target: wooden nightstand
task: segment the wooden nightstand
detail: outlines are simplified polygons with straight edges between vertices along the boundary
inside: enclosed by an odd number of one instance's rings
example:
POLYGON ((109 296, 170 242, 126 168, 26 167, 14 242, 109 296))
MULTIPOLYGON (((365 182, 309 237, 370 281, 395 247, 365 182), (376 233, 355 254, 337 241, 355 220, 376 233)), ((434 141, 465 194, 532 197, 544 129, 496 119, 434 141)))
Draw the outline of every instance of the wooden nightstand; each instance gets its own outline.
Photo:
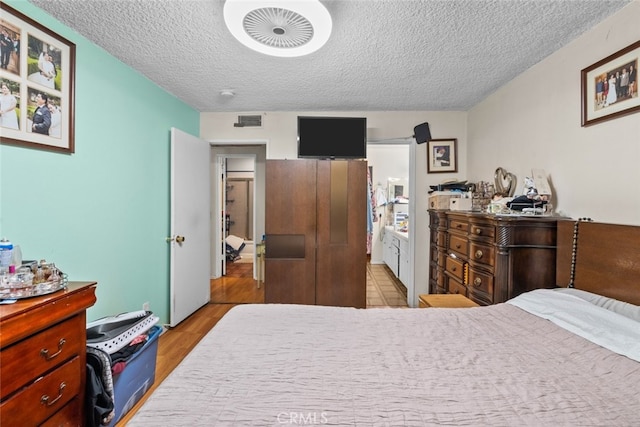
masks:
POLYGON ((424 294, 419 296, 419 308, 430 308, 434 307, 447 308, 461 308, 478 307, 479 305, 460 294, 424 294))

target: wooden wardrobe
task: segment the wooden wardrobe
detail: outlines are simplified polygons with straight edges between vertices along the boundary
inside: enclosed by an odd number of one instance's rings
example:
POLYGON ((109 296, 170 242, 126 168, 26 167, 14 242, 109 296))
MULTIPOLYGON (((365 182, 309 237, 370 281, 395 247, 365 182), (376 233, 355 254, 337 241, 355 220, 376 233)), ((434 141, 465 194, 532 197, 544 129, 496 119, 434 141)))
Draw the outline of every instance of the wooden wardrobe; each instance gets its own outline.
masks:
POLYGON ((366 234, 367 196, 366 161, 354 160, 330 160, 297 159, 293 160, 266 160, 266 201, 265 224, 266 233, 265 260, 265 302, 361 307, 366 307, 366 234))

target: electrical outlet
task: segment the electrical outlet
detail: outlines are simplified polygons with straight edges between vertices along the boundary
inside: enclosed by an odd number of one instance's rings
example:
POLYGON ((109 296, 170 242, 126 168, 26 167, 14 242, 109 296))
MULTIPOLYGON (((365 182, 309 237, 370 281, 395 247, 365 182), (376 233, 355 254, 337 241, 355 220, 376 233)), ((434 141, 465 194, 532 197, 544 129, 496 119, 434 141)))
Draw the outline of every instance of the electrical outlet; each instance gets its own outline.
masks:
POLYGON ((150 303, 148 302, 144 302, 142 306, 142 309, 145 311, 150 311, 150 303))

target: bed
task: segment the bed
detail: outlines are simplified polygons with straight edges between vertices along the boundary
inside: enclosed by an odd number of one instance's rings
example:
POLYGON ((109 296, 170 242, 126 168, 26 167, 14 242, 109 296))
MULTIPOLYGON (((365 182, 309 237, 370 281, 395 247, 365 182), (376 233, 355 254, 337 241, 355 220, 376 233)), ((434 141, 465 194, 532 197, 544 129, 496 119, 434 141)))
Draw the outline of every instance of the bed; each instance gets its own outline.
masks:
POLYGON ((469 426, 638 426, 640 415, 640 227, 584 222, 562 221, 558 227, 557 283, 561 289, 532 290, 505 303, 486 307, 458 309, 372 309, 274 304, 237 306, 230 310, 158 388, 129 422, 128 426, 273 426, 286 424, 360 426, 419 426, 442 425, 469 426))

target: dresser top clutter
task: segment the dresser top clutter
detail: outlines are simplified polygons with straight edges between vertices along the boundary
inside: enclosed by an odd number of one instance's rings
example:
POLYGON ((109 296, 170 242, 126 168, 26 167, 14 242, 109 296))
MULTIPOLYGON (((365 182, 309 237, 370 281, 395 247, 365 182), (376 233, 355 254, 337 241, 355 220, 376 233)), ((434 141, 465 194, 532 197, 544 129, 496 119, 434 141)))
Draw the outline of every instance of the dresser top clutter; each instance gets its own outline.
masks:
POLYGON ((0 425, 76 425, 83 419, 86 372, 86 310, 95 303, 96 282, 69 282, 65 288, 46 295, 20 299, 12 304, 0 305, 0 425))

